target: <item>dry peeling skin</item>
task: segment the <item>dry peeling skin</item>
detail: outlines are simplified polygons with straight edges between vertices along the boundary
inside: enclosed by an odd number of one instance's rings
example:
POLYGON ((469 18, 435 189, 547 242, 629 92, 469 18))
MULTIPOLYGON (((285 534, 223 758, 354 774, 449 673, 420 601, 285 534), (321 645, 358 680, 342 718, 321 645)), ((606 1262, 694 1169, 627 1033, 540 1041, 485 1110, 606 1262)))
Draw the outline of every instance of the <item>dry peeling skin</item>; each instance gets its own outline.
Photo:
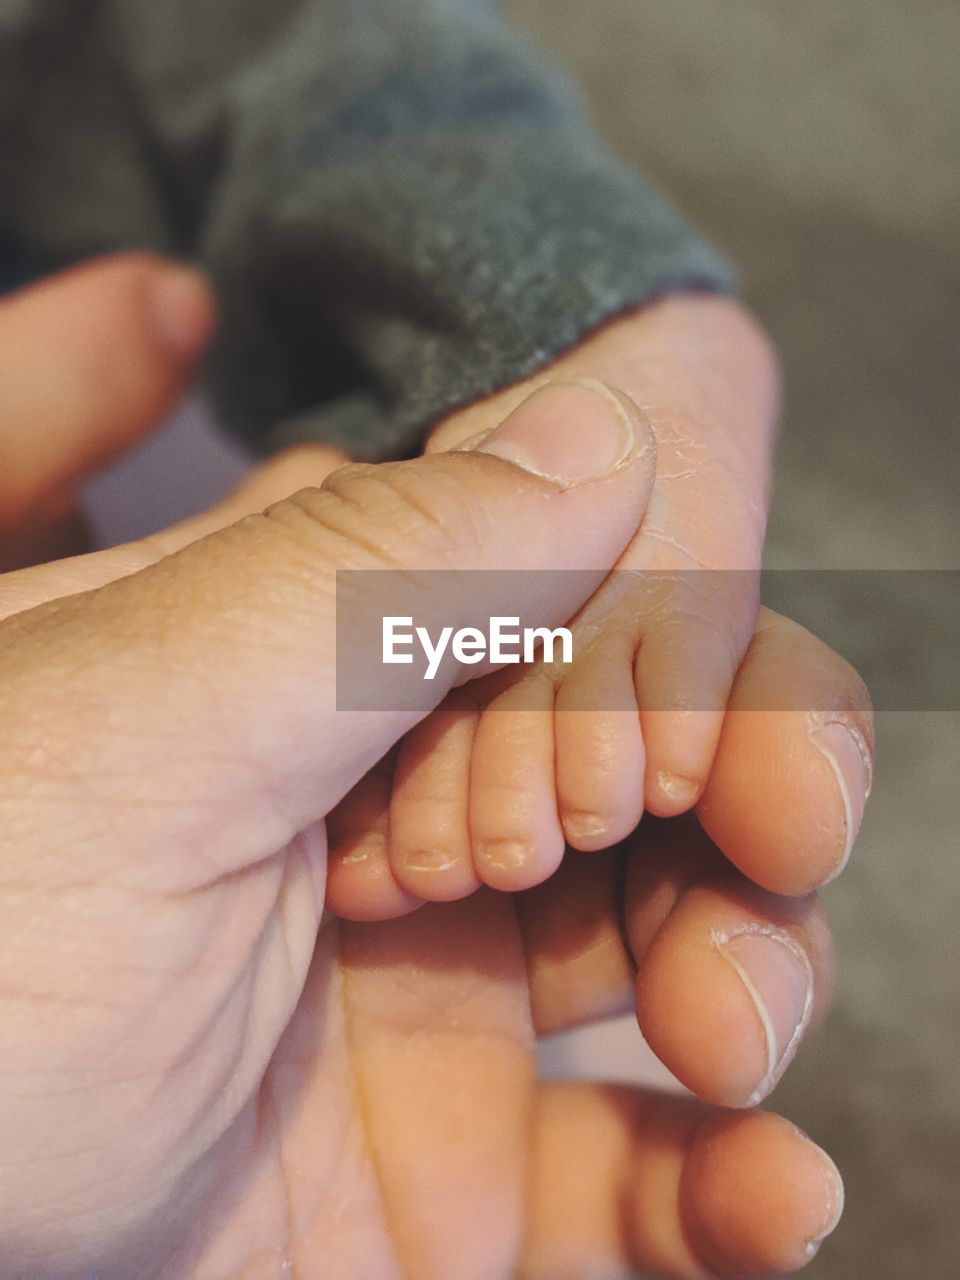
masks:
POLYGON ((806 953, 789 934, 773 926, 757 924, 746 926, 732 933, 720 930, 711 932, 711 942, 721 957, 736 973, 747 992, 757 1015, 766 1047, 766 1069, 762 1078, 746 1102, 748 1107, 755 1106, 769 1094, 795 1053, 809 1022, 814 1002, 814 983, 812 967, 806 953), (801 1013, 785 1043, 781 1045, 772 1017, 753 979, 731 949, 740 938, 764 937, 785 947, 800 964, 806 976, 806 988, 801 1013))
POLYGON ((847 864, 862 820, 864 808, 872 790, 873 776, 872 755, 864 734, 852 718, 837 716, 826 717, 814 713, 810 715, 808 732, 812 743, 828 762, 834 774, 843 804, 845 828, 845 843, 843 852, 835 869, 824 883, 829 884, 841 874, 847 864), (857 761, 849 758, 853 749, 857 754, 862 779, 851 776, 857 772, 857 761), (839 729, 844 736, 838 738, 835 731, 828 740, 825 735, 839 729), (830 745, 839 747, 840 756, 830 745))

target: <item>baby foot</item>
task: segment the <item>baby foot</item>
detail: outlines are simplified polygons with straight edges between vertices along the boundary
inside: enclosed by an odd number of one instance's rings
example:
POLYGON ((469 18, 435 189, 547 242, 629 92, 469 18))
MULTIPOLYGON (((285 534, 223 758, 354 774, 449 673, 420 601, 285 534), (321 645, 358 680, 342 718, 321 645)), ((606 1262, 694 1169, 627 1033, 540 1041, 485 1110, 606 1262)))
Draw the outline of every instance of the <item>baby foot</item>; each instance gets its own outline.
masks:
POLYGON ((535 379, 457 414, 434 433, 429 450, 455 448, 498 422, 534 389, 548 381, 595 381, 624 391, 647 413, 658 440, 657 480, 647 514, 616 569, 572 623, 575 660, 569 667, 540 662, 519 672, 509 668, 459 690, 401 742, 389 783, 365 784, 330 826, 332 864, 361 872, 369 837, 388 850, 389 877, 379 858, 379 889, 389 898, 448 900, 469 894, 482 883, 512 892, 540 883, 557 867, 566 843, 582 851, 606 848, 633 830, 644 811, 671 817, 696 805, 709 775, 732 681, 754 631, 757 613, 756 585, 765 527, 777 393, 776 368, 768 346, 744 312, 728 299, 692 296, 670 299, 611 324, 535 379))

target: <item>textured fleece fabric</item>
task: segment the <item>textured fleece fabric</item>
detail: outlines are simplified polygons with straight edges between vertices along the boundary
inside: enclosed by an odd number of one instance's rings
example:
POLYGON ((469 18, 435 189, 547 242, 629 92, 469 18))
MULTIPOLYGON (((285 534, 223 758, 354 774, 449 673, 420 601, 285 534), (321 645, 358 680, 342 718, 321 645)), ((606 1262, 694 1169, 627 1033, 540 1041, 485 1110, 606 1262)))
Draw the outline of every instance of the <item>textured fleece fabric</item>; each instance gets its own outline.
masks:
POLYGON ((369 459, 416 449, 425 429, 452 409, 527 375, 615 313, 677 288, 730 289, 730 270, 646 181, 615 160, 592 134, 572 89, 485 0, 0 0, 0 221, 37 262, 53 267, 99 251, 138 246, 194 258, 211 270, 222 300, 222 332, 209 363, 209 382, 222 419, 259 449, 321 437, 369 459))

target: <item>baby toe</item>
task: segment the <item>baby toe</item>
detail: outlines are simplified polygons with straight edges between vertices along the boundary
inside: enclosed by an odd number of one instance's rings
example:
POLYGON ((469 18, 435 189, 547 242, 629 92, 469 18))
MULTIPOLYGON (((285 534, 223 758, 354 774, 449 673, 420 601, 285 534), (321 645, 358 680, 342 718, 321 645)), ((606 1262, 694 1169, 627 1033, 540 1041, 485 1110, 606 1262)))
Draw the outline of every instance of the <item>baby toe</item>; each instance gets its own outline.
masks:
POLYGON ((400 746, 390 805, 389 857, 394 876, 407 892, 430 901, 448 901, 465 897, 481 885, 471 855, 469 812, 470 762, 478 719, 476 707, 466 694, 456 690, 436 712, 409 733, 400 746))
POLYGON ((644 746, 634 693, 629 646, 614 640, 591 650, 568 671, 558 692, 555 718, 557 799, 565 838, 576 850, 591 851, 606 848, 624 838, 638 825, 643 813, 644 746))
POLYGON ((327 820, 328 846, 328 863, 325 905, 333 913, 345 919, 364 921, 387 920, 406 914, 421 905, 421 900, 404 889, 391 870, 388 854, 389 821, 388 810, 392 781, 394 752, 363 778, 330 814, 327 820))
POLYGON ((637 653, 634 675, 646 756, 644 789, 646 810, 660 817, 674 817, 693 807, 704 789, 715 755, 732 682, 750 639, 756 615, 756 574, 732 571, 685 571, 672 574, 637 653))
POLYGON ((554 686, 549 679, 535 672, 499 695, 480 716, 471 763, 469 815, 474 867, 479 878, 489 886, 506 891, 520 891, 542 882, 558 867, 565 845, 555 797, 554 686))

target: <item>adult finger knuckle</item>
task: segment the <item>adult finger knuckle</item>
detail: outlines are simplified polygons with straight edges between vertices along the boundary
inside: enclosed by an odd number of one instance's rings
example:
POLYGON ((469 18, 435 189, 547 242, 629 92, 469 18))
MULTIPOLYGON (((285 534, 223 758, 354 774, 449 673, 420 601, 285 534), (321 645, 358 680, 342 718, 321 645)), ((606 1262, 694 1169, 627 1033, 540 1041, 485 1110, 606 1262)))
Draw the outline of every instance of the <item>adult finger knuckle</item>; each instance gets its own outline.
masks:
POLYGON ((420 464, 382 464, 378 466, 357 465, 340 468, 319 488, 307 488, 267 510, 266 517, 315 548, 322 546, 343 567, 406 569, 425 561, 431 565, 460 562, 479 544, 481 535, 461 485, 439 467, 426 476, 420 464))

